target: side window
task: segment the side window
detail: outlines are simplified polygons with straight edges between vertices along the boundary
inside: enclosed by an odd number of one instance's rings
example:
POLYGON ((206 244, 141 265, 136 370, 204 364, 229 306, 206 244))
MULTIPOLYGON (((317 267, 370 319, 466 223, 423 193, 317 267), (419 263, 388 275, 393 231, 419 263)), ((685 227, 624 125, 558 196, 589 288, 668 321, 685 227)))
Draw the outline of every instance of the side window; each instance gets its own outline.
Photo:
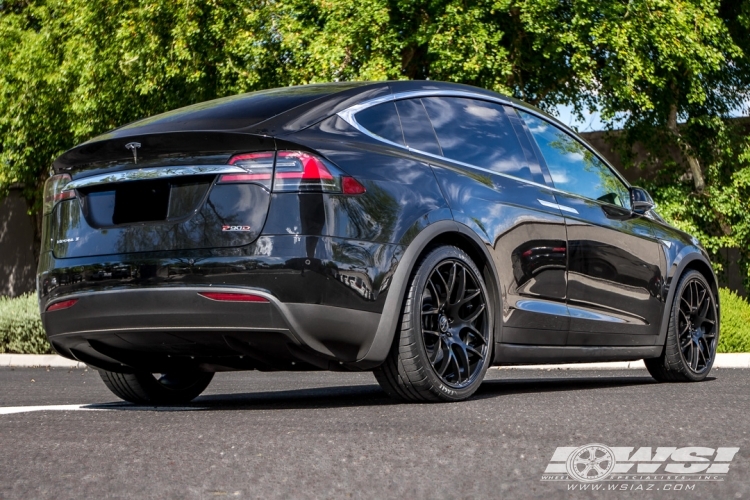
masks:
POLYGON ((360 125, 373 134, 400 145, 404 146, 404 140, 402 132, 402 128, 396 108, 393 102, 387 102, 374 106, 370 107, 357 113, 355 118, 360 125))
MULTIPOLYGON (((533 171, 537 171, 542 172, 539 159, 532 145, 533 138, 530 135, 521 118, 513 107, 506 106, 505 110, 511 124, 516 133, 527 161, 533 171)), ((549 176, 544 174, 540 175, 545 178, 545 183, 549 182, 549 176)))
POLYGON ((628 188, 612 171, 609 167, 600 160, 583 144, 555 126, 530 114, 519 111, 543 155, 554 184, 556 188, 585 197, 630 209, 630 197, 628 188))
POLYGON ((409 99, 405 100, 396 101, 396 104, 403 128, 406 145, 411 148, 421 151, 437 155, 441 154, 440 148, 432 126, 422 103, 420 99, 409 99))
POLYGON ((540 183, 545 183, 539 165, 530 165, 519 142, 515 132, 502 105, 474 99, 446 97, 429 97, 422 100, 436 132, 444 157, 497 172, 540 183))

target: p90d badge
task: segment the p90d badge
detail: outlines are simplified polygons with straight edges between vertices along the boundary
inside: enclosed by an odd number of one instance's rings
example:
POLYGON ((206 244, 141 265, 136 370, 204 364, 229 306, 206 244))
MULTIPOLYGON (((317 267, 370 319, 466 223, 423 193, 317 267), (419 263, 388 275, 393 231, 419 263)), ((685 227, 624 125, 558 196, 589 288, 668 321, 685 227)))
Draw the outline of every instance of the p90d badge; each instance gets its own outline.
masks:
POLYGON ((250 226, 238 225, 223 225, 222 227, 222 231, 243 232, 248 232, 252 231, 251 227, 250 226))

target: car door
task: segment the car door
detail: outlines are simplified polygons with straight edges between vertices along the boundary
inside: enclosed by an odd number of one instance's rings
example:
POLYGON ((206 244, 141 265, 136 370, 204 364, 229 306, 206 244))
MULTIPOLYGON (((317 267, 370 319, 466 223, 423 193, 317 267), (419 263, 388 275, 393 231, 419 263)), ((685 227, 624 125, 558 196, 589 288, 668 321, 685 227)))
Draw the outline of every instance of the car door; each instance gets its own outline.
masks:
POLYGON ((524 112, 520 112, 552 177, 556 189, 555 196, 565 216, 568 244, 567 304, 571 320, 567 345, 651 345, 658 333, 663 309, 659 291, 661 281, 660 250, 649 219, 631 212, 629 187, 594 151, 572 135, 539 116, 524 112))
POLYGON ((543 345, 565 345, 568 328, 568 317, 566 305, 566 233, 564 219, 556 204, 553 192, 545 186, 545 176, 527 137, 519 138, 515 128, 522 129, 522 123, 513 109, 500 103, 471 98, 438 96, 396 101, 407 144, 416 154, 429 154, 429 160, 449 204, 455 220, 470 227, 485 240, 497 270, 502 297, 502 331, 495 338, 504 343, 543 345), (424 151, 425 146, 410 142, 410 131, 425 129, 431 125, 437 140, 432 151, 424 151))

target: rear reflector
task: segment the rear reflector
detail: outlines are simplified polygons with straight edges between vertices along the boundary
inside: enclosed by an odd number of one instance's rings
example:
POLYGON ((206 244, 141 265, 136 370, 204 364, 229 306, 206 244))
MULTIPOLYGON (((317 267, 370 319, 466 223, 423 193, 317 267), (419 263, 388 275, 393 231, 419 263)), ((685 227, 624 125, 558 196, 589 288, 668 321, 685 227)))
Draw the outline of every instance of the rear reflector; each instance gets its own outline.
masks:
POLYGON ((258 295, 238 293, 208 292, 199 292, 199 295, 215 301, 239 302, 269 303, 268 299, 258 295))
POLYGON ((48 312, 66 309, 71 307, 78 302, 78 299, 68 299, 70 300, 61 301, 53 304, 47 307, 46 311, 48 312))
POLYGON ((364 186, 352 177, 344 176, 342 179, 342 190, 343 194, 362 194, 366 192, 364 186))

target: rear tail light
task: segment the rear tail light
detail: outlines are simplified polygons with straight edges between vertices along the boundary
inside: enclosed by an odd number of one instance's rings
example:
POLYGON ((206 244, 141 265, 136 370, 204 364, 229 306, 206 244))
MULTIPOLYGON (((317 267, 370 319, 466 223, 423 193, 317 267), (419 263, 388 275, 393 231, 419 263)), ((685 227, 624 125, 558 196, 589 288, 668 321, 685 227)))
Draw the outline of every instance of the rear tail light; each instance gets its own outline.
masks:
POLYGON ((219 179, 218 183, 254 183, 262 185, 270 191, 274 165, 274 152, 258 152, 235 155, 230 159, 229 164, 237 166, 247 171, 247 173, 235 173, 222 175, 219 179))
POLYGON ((65 309, 72 307, 73 305, 77 303, 78 299, 71 299, 57 302, 47 307, 46 311, 49 312, 65 309))
POLYGON ((346 175, 339 169, 326 160, 310 153, 298 151, 278 151, 275 156, 275 171, 274 167, 274 153, 270 152, 252 153, 236 155, 230 159, 229 163, 245 169, 248 173, 235 173, 222 175, 219 179, 218 183, 258 183, 270 188, 270 183, 273 173, 273 180, 272 191, 277 192, 321 192, 351 194, 361 194, 365 192, 364 186, 352 177, 346 175))
POLYGON ((70 199, 77 197, 74 190, 66 190, 65 188, 71 180, 70 174, 61 174, 57 175, 54 175, 48 178, 44 185, 43 204, 43 211, 45 215, 51 213, 57 202, 70 199))
POLYGON ((340 175, 334 176, 330 170, 334 170, 331 165, 326 165, 322 159, 308 153, 293 151, 281 151, 277 154, 275 178, 273 191, 278 192, 341 192, 341 184, 340 175))
POLYGON ((266 303, 270 302, 266 298, 258 295, 243 293, 210 292, 199 292, 200 295, 211 300, 229 302, 245 302, 266 303))

